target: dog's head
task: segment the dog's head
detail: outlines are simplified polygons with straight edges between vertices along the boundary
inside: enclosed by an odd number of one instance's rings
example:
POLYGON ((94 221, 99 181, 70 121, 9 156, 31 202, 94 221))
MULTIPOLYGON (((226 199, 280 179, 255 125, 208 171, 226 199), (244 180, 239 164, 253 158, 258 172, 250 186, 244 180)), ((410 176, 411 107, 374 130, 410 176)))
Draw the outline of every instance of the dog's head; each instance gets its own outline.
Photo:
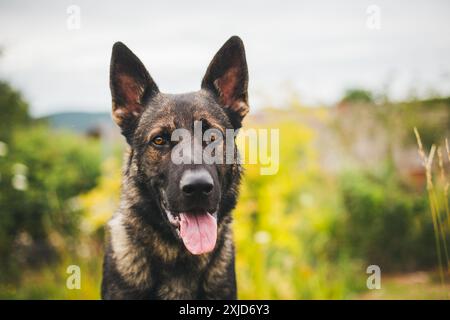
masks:
POLYGON ((165 94, 161 92, 140 60, 123 43, 116 43, 113 47, 110 74, 110 82, 113 106, 113 118, 120 127, 131 149, 131 162, 136 164, 136 178, 153 194, 148 197, 156 197, 160 212, 149 212, 153 219, 159 219, 162 224, 169 228, 174 236, 182 240, 188 250, 194 254, 201 254, 213 250, 217 236, 217 227, 234 206, 240 174, 236 156, 237 152, 233 132, 241 127, 241 122, 249 110, 247 94, 248 74, 244 48, 241 39, 235 36, 227 41, 213 58, 201 83, 201 90, 184 94, 165 94), (208 161, 204 156, 210 156, 208 161))

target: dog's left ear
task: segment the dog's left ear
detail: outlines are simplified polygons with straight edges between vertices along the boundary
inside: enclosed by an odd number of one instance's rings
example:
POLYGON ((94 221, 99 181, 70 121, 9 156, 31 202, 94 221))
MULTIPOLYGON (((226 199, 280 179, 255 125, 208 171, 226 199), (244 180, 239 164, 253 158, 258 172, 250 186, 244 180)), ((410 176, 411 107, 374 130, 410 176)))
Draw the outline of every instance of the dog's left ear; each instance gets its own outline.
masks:
POLYGON ((230 117, 233 125, 236 129, 241 127, 242 120, 249 111, 247 90, 248 86, 248 71, 243 42, 239 37, 233 36, 226 42, 216 54, 210 64, 202 81, 202 88, 213 92, 222 106, 230 117))

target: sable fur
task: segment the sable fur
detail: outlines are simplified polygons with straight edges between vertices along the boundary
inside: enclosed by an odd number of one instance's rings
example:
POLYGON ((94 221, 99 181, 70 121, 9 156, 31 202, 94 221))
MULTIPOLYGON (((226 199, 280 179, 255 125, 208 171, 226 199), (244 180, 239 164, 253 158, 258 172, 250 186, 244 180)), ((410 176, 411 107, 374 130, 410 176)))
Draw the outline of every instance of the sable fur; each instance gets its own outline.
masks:
POLYGON ((218 234, 215 248, 210 254, 192 255, 176 236, 165 216, 160 204, 162 190, 169 192, 172 205, 183 208, 187 205, 168 186, 179 178, 180 173, 187 167, 174 167, 170 159, 170 154, 150 147, 148 140, 153 131, 162 128, 169 131, 178 128, 191 129, 195 120, 201 120, 215 125, 223 130, 240 128, 244 115, 248 112, 247 89, 248 75, 243 44, 239 37, 232 37, 218 52, 209 66, 202 83, 202 89, 196 92, 174 95, 160 93, 157 86, 141 62, 124 44, 114 44, 111 62, 111 88, 113 104, 113 118, 120 127, 129 145, 129 152, 125 155, 120 206, 108 224, 108 233, 104 261, 101 294, 103 299, 237 299, 234 253, 231 212, 236 204, 242 169, 239 164, 201 165, 214 174, 218 200, 212 197, 210 202, 218 207, 217 216, 218 234))

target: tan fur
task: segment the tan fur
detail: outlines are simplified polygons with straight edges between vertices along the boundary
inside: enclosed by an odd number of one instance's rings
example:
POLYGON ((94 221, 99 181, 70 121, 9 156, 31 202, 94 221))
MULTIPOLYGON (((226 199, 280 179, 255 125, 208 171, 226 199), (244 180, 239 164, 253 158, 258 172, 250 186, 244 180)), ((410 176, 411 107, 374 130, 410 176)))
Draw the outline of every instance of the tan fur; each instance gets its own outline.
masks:
POLYGON ((109 221, 109 226, 111 234, 111 244, 118 271, 128 283, 140 287, 149 286, 151 281, 150 272, 150 263, 147 259, 145 253, 144 248, 140 248, 132 245, 124 225, 123 220, 122 213, 119 213, 109 221))

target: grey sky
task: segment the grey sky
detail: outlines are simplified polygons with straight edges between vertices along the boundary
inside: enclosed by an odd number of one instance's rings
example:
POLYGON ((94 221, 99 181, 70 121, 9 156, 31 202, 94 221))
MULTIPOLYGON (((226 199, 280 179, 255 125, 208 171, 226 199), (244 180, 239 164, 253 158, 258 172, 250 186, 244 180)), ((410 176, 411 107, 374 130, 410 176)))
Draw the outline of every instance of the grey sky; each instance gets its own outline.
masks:
POLYGON ((118 3, 111 1, 8 1, 0 0, 0 44, 4 51, 0 61, 0 77, 8 79, 23 92, 31 103, 33 114, 40 115, 58 111, 107 111, 110 107, 110 95, 108 85, 108 72, 111 46, 117 40, 123 41, 141 58, 163 92, 179 92, 196 90, 212 56, 231 35, 238 34, 245 42, 250 73, 250 103, 253 108, 269 105, 282 106, 294 90, 305 104, 331 103, 340 97, 344 89, 355 86, 378 90, 389 84, 391 95, 395 98, 405 97, 414 89, 420 95, 427 95, 431 89, 450 95, 450 1, 366 1, 362 0, 336 1, 125 1, 118 3), (381 30, 372 30, 366 27, 367 6, 375 4, 381 9, 381 30), (66 25, 68 5, 79 5, 81 12, 81 30, 69 30, 66 25))

